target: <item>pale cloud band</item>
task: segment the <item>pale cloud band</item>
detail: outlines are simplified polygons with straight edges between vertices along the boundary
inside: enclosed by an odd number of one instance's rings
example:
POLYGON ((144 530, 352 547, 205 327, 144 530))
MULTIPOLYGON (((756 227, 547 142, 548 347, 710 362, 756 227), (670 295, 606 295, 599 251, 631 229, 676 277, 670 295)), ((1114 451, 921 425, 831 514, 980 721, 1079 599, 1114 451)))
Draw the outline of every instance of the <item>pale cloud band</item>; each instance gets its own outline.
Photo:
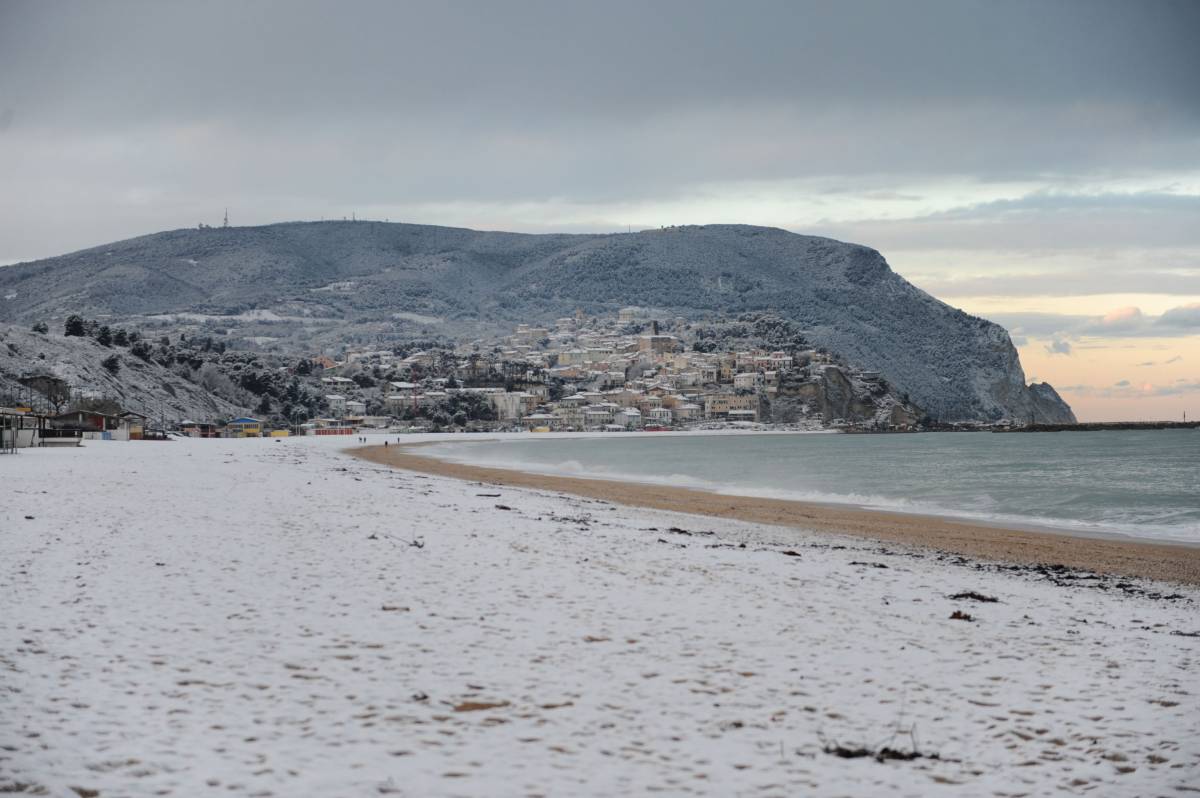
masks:
POLYGON ((1159 338, 1188 337, 1200 334, 1200 303, 1189 303, 1169 310, 1158 316, 1144 314, 1138 307, 1122 307, 1102 316, 1067 315, 1043 313, 1025 313, 993 314, 993 319, 1004 325, 1012 334, 1043 338, 1081 338, 1085 337, 1114 338, 1143 337, 1159 338))

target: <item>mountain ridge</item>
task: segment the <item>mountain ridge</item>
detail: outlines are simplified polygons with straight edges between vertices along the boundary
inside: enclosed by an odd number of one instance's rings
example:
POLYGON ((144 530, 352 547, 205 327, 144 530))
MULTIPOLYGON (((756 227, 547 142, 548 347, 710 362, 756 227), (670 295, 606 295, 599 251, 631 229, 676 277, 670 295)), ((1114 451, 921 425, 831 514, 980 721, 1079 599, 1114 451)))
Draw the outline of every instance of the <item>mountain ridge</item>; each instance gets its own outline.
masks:
POLYGON ((56 321, 71 313, 128 318, 197 314, 240 329, 252 323, 245 314, 301 328, 289 345, 338 342, 363 331, 375 336, 431 331, 460 338, 501 329, 520 321, 543 322, 579 309, 602 314, 629 305, 647 306, 665 314, 693 319, 767 310, 799 324, 813 344, 836 352, 863 368, 879 371, 934 417, 944 420, 1035 419, 1059 423, 1075 420, 1069 408, 1048 385, 1031 391, 1006 330, 949 306, 897 276, 878 251, 861 245, 750 225, 702 225, 608 234, 532 234, 371 221, 332 221, 164 231, 0 269, 0 322, 56 321))

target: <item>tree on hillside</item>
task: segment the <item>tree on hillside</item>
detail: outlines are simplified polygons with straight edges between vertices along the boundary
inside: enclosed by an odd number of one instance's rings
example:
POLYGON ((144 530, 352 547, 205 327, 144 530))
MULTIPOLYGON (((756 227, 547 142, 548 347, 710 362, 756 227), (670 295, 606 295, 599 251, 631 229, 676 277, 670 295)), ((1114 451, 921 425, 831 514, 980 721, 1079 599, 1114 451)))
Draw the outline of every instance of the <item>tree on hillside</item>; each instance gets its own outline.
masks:
POLYGON ((99 327, 96 336, 97 342, 104 346, 108 347, 112 345, 113 339, 111 330, 106 324, 99 327))
POLYGON ((80 315, 73 314, 67 317, 64 327, 64 336, 83 337, 86 331, 84 320, 80 315))
POLYGON ((286 403, 290 405, 294 404, 300 401, 301 397, 301 393, 299 380, 294 376, 285 390, 283 398, 286 403))
POLYGON ((40 393, 53 408, 55 413, 61 413, 63 408, 70 399, 71 393, 70 386, 67 381, 52 374, 41 374, 33 376, 20 378, 20 383, 40 393))
POLYGON ((119 356, 114 354, 102 360, 101 365, 112 374, 115 375, 120 371, 121 363, 119 356))
POLYGON ((114 415, 122 412, 122 407, 120 403, 114 399, 109 397, 89 397, 77 396, 73 402, 69 406, 68 410, 83 410, 114 415))
POLYGON ((133 355, 144 361, 150 362, 153 352, 152 346, 144 341, 139 340, 132 343, 130 350, 133 355))
POLYGON ((113 335, 113 343, 119 346, 126 347, 130 345, 130 340, 126 330, 122 328, 118 328, 113 335))

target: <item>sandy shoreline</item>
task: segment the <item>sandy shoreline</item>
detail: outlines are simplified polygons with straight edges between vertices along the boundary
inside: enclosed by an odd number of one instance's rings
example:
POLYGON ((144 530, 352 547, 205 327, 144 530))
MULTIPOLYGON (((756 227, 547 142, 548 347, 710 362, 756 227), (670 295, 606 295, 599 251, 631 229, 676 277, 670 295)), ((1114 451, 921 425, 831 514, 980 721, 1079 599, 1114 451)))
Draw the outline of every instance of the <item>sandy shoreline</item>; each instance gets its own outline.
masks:
POLYGON ((733 496, 685 488, 545 475, 450 462, 418 454, 413 446, 368 446, 349 450, 355 456, 401 469, 484 483, 567 493, 619 504, 850 535, 887 542, 927 547, 980 559, 1021 564, 1060 564, 1066 567, 1200 585, 1200 548, 1162 543, 1081 537, 1063 534, 1012 529, 936 517, 839 507, 788 500, 733 496))

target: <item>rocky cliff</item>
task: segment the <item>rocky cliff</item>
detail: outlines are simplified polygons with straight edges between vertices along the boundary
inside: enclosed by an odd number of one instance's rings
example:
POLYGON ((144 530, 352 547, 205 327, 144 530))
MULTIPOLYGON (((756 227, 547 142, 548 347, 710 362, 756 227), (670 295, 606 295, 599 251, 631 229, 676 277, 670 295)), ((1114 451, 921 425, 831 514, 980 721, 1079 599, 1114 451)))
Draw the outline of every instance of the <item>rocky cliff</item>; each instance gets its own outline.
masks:
POLYGON ((812 366, 804 372, 792 375, 782 382, 776 395, 769 403, 769 420, 780 423, 788 423, 805 419, 818 420, 824 425, 840 421, 861 425, 894 428, 916 425, 923 417, 921 410, 895 394, 894 390, 879 380, 863 380, 841 365, 812 366))

